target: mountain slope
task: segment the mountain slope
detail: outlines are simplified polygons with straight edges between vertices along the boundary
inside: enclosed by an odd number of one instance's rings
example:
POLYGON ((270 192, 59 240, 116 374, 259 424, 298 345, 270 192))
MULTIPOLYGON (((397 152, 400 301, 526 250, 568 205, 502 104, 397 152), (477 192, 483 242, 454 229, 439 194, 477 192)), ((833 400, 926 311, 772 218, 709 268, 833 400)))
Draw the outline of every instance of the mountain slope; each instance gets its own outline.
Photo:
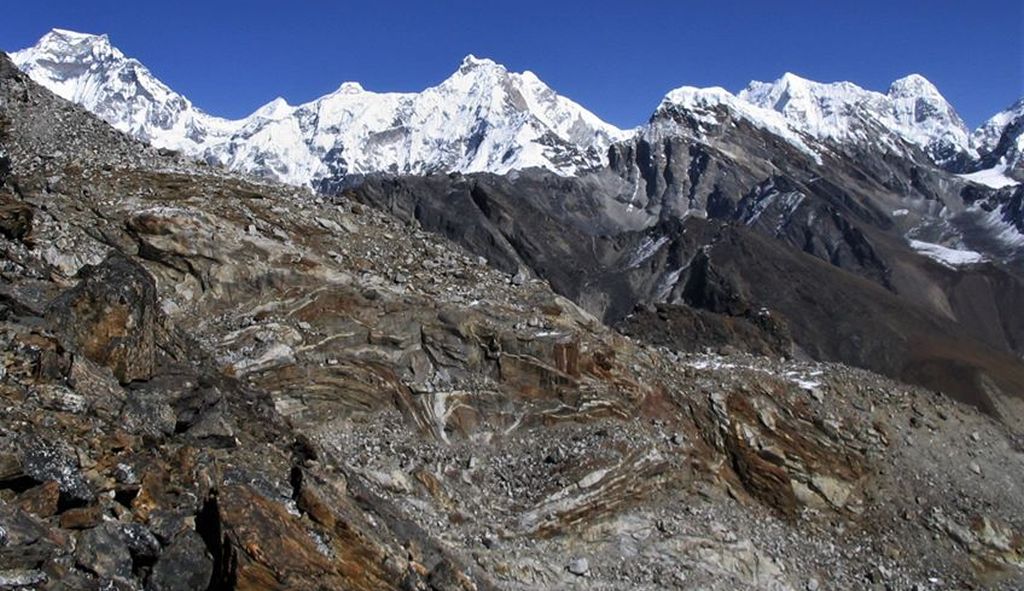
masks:
MULTIPOLYGON (((1024 578, 1024 461, 1013 433, 970 407, 845 366, 739 355, 687 354, 624 338, 549 289, 545 282, 512 279, 443 239, 342 196, 316 199, 308 190, 250 180, 158 153, 33 83, 0 55, 0 462, 0 577, 5 588, 53 589, 533 590, 726 590, 859 589, 872 582, 899 589, 932 588, 937 578, 950 588, 1019 589, 1024 578)), ((503 211, 469 189, 468 201, 498 217, 520 210, 503 211)), ((640 242, 636 268, 662 256, 659 247, 640 242)), ((465 182, 485 175, 429 175, 421 183, 465 182)), ((748 245, 756 256, 785 249, 765 238, 748 245)), ((783 254, 761 272, 775 274, 793 260, 783 254)), ((690 229, 715 231, 716 222, 689 219, 690 229)), ((581 181, 543 174, 553 187, 581 181)), ((836 274, 833 268, 801 254, 802 262, 836 274)))
POLYGON ((435 171, 498 172, 539 166, 566 176, 601 165, 608 145, 628 135, 551 90, 531 72, 514 73, 489 60, 468 56, 450 78, 420 93, 377 93, 364 90, 358 83, 345 83, 334 92, 303 105, 293 106, 278 98, 245 118, 231 121, 207 115, 157 79, 143 65, 111 46, 107 37, 53 29, 33 47, 12 54, 12 60, 32 78, 68 100, 78 102, 119 129, 159 147, 173 149, 227 167, 294 184, 312 184, 349 175, 383 171, 417 175, 435 171))

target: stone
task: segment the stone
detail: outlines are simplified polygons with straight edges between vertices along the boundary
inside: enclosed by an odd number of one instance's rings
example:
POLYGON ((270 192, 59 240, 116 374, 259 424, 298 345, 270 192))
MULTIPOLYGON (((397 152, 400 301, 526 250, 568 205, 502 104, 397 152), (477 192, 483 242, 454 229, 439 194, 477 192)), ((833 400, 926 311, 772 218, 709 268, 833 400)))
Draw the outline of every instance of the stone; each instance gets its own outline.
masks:
POLYGON ((60 493, 59 483, 52 480, 27 490, 19 495, 16 500, 16 504, 22 509, 39 517, 46 518, 51 516, 57 513, 60 493))
POLYGON ((92 529, 82 531, 79 535, 75 556, 77 564, 82 568, 108 579, 130 577, 132 570, 132 560, 130 550, 118 523, 108 522, 92 529))
MULTIPOLYGON (((294 589, 393 589, 397 584, 383 569, 383 558, 358 539, 347 538, 349 546, 343 551, 356 555, 363 555, 361 568, 354 570, 342 569, 326 555, 300 521, 280 504, 268 500, 246 485, 229 485, 219 488, 217 496, 218 520, 223 542, 222 558, 235 566, 233 583, 237 589, 289 588, 294 589)), ((216 572, 211 587, 217 588, 228 581, 216 580, 216 572)))
POLYGON ((87 398, 60 384, 40 384, 31 390, 30 396, 39 403, 41 407, 51 410, 79 414, 85 412, 88 407, 87 398))
POLYGON ((96 526, 102 521, 103 515, 103 510, 98 504, 85 507, 78 507, 69 509, 61 513, 59 523, 61 528, 68 529, 88 529, 96 526))
POLYGON ((121 423, 125 430, 134 434, 161 437, 170 435, 174 433, 177 420, 176 413, 169 403, 152 392, 134 390, 129 392, 121 412, 121 423))
POLYGON ((81 473, 76 455, 71 451, 56 443, 48 442, 36 437, 28 437, 23 444, 22 467, 26 475, 39 482, 54 481, 58 483, 60 491, 73 501, 90 502, 96 497, 81 473))
POLYGON ((195 531, 186 530, 172 540, 154 565, 147 583, 147 591, 200 591, 208 588, 213 572, 213 561, 202 539, 195 531))
POLYGON ((30 588, 34 589, 47 581, 47 576, 41 571, 34 569, 11 569, 7 570, 0 570, 0 589, 11 589, 30 588))
POLYGON ((152 376, 155 352, 154 338, 157 310, 156 287, 152 276, 140 265, 122 254, 110 254, 100 265, 82 267, 77 276, 79 283, 56 298, 46 310, 46 318, 66 348, 79 352, 92 361, 110 368, 115 376, 122 384, 137 380, 147 380, 152 376))
POLYGON ((213 409, 203 414, 187 432, 189 436, 215 447, 232 447, 236 445, 235 432, 231 419, 218 409, 213 409))
POLYGON ((125 541, 132 556, 137 559, 148 560, 156 559, 160 552, 160 544, 156 537, 149 530, 146 526, 138 523, 126 523, 120 525, 121 533, 125 541))
POLYGON ((567 567, 569 572, 577 576, 585 576, 589 571, 589 561, 585 558, 576 558, 570 561, 567 567))

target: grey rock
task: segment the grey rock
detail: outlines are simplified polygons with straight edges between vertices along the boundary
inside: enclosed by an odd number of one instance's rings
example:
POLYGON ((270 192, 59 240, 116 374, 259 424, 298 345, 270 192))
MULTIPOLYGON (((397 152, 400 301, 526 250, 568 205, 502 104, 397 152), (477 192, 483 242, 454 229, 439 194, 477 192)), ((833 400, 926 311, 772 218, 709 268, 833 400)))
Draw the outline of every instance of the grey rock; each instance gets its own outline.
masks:
POLYGON ((174 538, 158 559, 147 582, 146 591, 199 591, 208 587, 213 571, 213 561, 203 541, 197 533, 191 530, 187 530, 174 538))
POLYGON ((584 576, 590 571, 589 561, 585 558, 581 557, 579 558, 575 558, 569 562, 567 568, 569 572, 577 576, 584 576))
POLYGON ((130 577, 132 572, 132 557, 123 532, 118 523, 105 523, 92 529, 82 531, 79 535, 75 556, 76 562, 80 567, 101 577, 109 579, 130 577))

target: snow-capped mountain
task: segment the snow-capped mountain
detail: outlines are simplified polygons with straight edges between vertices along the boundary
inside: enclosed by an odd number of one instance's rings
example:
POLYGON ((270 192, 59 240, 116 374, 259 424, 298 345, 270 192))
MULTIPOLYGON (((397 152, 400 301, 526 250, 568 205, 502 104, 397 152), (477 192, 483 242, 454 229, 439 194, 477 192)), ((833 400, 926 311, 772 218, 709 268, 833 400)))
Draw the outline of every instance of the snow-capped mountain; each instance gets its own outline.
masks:
POLYGON ((819 83, 788 73, 774 82, 752 82, 736 95, 718 87, 706 88, 682 87, 667 93, 655 113, 647 132, 662 135, 681 132, 677 123, 683 121, 699 141, 715 126, 739 119, 781 138, 819 162, 825 153, 847 152, 848 156, 866 152, 891 154, 916 162, 928 161, 939 168, 958 173, 964 179, 997 188, 1016 184, 1024 179, 1024 99, 991 119, 972 134, 952 107, 932 84, 922 76, 913 74, 893 82, 886 94, 864 89, 850 82, 819 83))
POLYGON ((1024 97, 1009 108, 995 115, 974 132, 972 139, 981 158, 981 172, 973 174, 978 175, 987 173, 991 177, 1002 175, 1001 182, 1008 183, 1013 180, 1024 181, 1024 97))
POLYGON ((375 93, 353 82, 345 82, 335 92, 297 107, 277 98, 242 120, 226 120, 207 114, 157 79, 145 66, 113 47, 105 35, 92 35, 54 29, 33 47, 10 55, 15 63, 35 80, 62 97, 77 102, 120 129, 157 146, 173 149, 228 167, 299 185, 361 173, 380 172, 419 174, 435 171, 501 172, 538 166, 567 176, 602 164, 609 145, 629 134, 606 123, 576 103, 554 92, 531 72, 515 73, 492 61, 468 56, 450 78, 419 93, 375 93))
POLYGON ((63 98, 77 103, 96 114, 120 130, 160 147, 196 153, 209 137, 226 135, 237 125, 233 122, 211 116, 194 107, 189 100, 175 92, 151 74, 149 70, 137 60, 127 57, 110 43, 107 35, 93 35, 58 29, 54 29, 42 37, 36 46, 10 54, 13 62, 36 81, 63 98))
POLYGON ((893 82, 886 94, 864 89, 850 82, 822 83, 811 81, 787 72, 775 82, 753 82, 737 96, 748 103, 780 113, 798 129, 816 138, 846 145, 874 147, 879 146, 896 153, 902 153, 905 143, 922 149, 938 166, 947 167, 974 155, 970 142, 970 133, 961 119, 932 83, 915 73, 893 82))
MULTIPOLYGON (((609 146, 634 134, 606 123, 576 103, 554 92, 531 72, 515 73, 492 61, 468 56, 448 79, 419 93, 381 93, 369 91, 356 82, 347 82, 328 95, 295 107, 278 97, 244 119, 228 120, 205 113, 159 80, 141 62, 125 56, 104 36, 54 29, 33 47, 10 55, 16 64, 34 79, 64 98, 77 102, 120 129, 146 141, 235 169, 294 184, 314 184, 366 173, 495 172, 538 167, 568 176, 605 165, 609 146)), ((894 81, 886 93, 867 90, 849 82, 819 83, 788 73, 773 82, 753 82, 737 94, 718 88, 683 87, 666 94, 645 134, 678 133, 667 113, 684 114, 697 141, 715 125, 735 117, 780 137, 818 162, 827 154, 887 153, 964 174, 965 178, 993 186, 1006 186, 1024 178, 1023 102, 994 117, 972 135, 952 107, 929 81, 917 74, 894 81)))
POLYGON ((670 108, 683 109, 705 120, 722 107, 729 113, 784 138, 804 151, 819 153, 823 146, 869 148, 905 155, 908 147, 919 148, 939 167, 955 166, 975 155, 967 128, 955 111, 932 84, 919 75, 912 75, 893 82, 887 94, 866 90, 850 82, 818 83, 787 73, 773 83, 754 82, 735 95, 723 89, 683 87, 667 94, 659 110, 670 108))
POLYGON ((655 135, 669 135, 679 132, 674 123, 676 114, 683 114, 691 123, 697 136, 706 136, 710 128, 725 123, 730 117, 742 119, 755 126, 782 138, 820 162, 819 147, 814 137, 780 113, 749 102, 720 87, 701 88, 685 86, 671 91, 664 97, 652 118, 648 133, 655 135))

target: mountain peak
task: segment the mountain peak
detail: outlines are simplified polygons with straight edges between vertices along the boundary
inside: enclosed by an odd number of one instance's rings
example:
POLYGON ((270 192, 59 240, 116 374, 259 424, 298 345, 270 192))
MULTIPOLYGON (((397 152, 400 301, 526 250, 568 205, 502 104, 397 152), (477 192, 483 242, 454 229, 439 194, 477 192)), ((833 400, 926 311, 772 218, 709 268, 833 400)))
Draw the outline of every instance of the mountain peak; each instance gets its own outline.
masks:
POLYGON ((459 72, 464 73, 481 69, 488 69, 496 67, 504 68, 492 60, 487 58, 479 58, 473 54, 469 54, 463 58, 459 68, 459 72))
POLYGON ((295 107, 291 106, 283 97, 277 97, 254 112, 252 117, 256 117, 268 119, 277 119, 288 116, 294 111, 295 107))
POLYGON ((342 83, 335 92, 335 94, 342 94, 349 95, 358 94, 366 92, 363 86, 359 82, 353 81, 347 81, 342 83))
POLYGON ((58 28, 53 28, 41 38, 40 42, 47 40, 51 41, 57 40, 72 42, 109 43, 109 38, 107 34, 94 34, 81 32, 58 28))
POLYGON ((893 98, 919 97, 942 98, 942 97, 935 85, 926 78, 919 74, 913 73, 895 81, 891 84, 887 94, 893 98))
POLYGON ((792 88, 805 88, 812 84, 816 84, 815 82, 791 72, 786 72, 774 83, 777 85, 792 88))
POLYGON ((47 55, 62 61, 81 61, 89 57, 98 58, 112 58, 121 59, 125 57, 122 53, 111 45, 109 38, 106 34, 93 34, 54 28, 40 38, 34 47, 16 53, 32 52, 47 55))

